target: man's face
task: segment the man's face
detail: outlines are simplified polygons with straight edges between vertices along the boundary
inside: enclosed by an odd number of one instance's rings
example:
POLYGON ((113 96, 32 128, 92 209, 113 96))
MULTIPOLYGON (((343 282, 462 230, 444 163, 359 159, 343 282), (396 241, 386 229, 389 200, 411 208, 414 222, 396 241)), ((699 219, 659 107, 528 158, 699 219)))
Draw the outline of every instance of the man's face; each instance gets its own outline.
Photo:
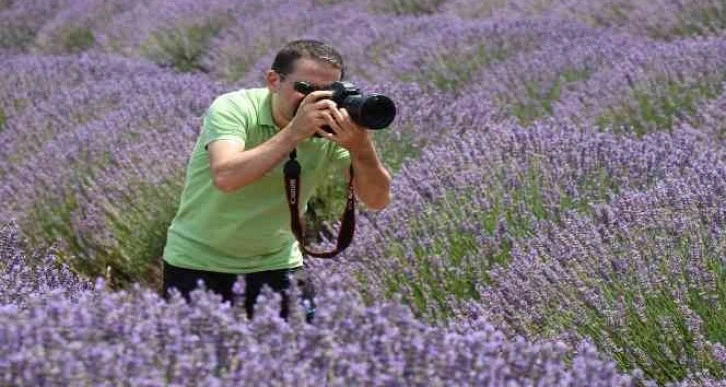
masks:
POLYGON ((307 58, 300 58, 295 62, 293 72, 286 74, 278 74, 273 72, 268 75, 268 87, 276 96, 273 100, 273 109, 277 111, 281 119, 287 123, 292 119, 300 103, 305 96, 294 89, 294 83, 298 81, 304 81, 309 83, 318 89, 326 89, 333 83, 340 80, 341 76, 341 70, 328 63, 322 62, 307 58))

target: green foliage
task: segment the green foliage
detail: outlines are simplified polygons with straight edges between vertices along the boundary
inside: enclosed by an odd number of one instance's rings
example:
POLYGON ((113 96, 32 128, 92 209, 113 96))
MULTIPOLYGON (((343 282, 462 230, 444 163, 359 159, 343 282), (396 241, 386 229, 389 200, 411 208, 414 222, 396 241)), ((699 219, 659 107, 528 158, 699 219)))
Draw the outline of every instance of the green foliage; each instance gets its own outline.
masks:
POLYGON ((432 53, 431 57, 427 58, 420 71, 410 74, 405 74, 400 78, 406 82, 415 82, 427 86, 432 86, 443 91, 455 91, 467 84, 480 69, 496 61, 500 61, 506 58, 509 54, 507 50, 497 47, 493 47, 483 44, 476 44, 472 48, 454 53, 444 50, 432 53))
POLYGON ((314 0, 313 3, 317 6, 321 6, 325 7, 326 6, 330 6, 345 3, 350 1, 352 0, 314 0))
POLYGON ((95 37, 93 31, 86 27, 76 27, 74 28, 70 28, 63 31, 60 37, 60 45, 62 48, 62 52, 68 53, 72 53, 84 51, 92 47, 95 42, 95 37))
MULTIPOLYGON (((308 203, 308 210, 305 215, 306 227, 306 239, 320 241, 320 232, 326 232, 326 223, 331 224, 339 220, 345 208, 347 191, 347 182, 342 171, 335 171, 330 172, 317 189, 315 194, 308 203)), ((405 127, 394 127, 372 132, 380 160, 393 176, 398 170, 406 159, 416 157, 422 146, 416 142, 405 127)))
POLYGON ((430 139, 419 139, 414 134, 414 128, 408 125, 394 125, 393 127, 382 130, 377 130, 373 132, 375 146, 380 158, 391 174, 398 172, 404 163, 408 160, 415 159, 420 155, 420 152, 429 142, 444 134, 440 133, 431 133, 430 139))
POLYGON ((677 15, 678 21, 676 25, 665 28, 656 25, 647 29, 648 36, 658 39, 670 40, 685 37, 716 35, 721 35, 726 28, 726 0, 710 0, 712 1, 695 2, 685 6, 683 12, 677 15))
MULTIPOLYGON (((707 269, 714 279, 712 287, 698 279, 690 277, 687 268, 687 258, 681 261, 683 266, 675 277, 673 270, 669 273, 662 256, 652 257, 663 262, 660 275, 663 279, 656 290, 643 289, 634 270, 630 275, 623 275, 607 285, 603 292, 607 297, 612 309, 625 311, 621 321, 614 322, 610 314, 600 308, 588 307, 585 322, 577 327, 579 332, 592 338, 600 348, 609 348, 610 354, 622 369, 640 368, 649 377, 663 384, 680 380, 692 373, 706 370, 718 379, 726 376, 725 366, 717 361, 704 346, 706 341, 717 343, 726 343, 726 272, 721 261, 723 257, 711 246, 717 246, 724 241, 712 241, 705 230, 699 235, 685 235, 677 238, 672 250, 684 257, 690 257, 689 250, 696 245, 703 248, 707 269), (697 327, 689 316, 691 312, 700 319, 702 324, 697 327), (678 284, 685 284, 681 295, 678 284)), ((652 235, 662 241, 669 238, 667 232, 652 235)), ((572 324, 562 328, 572 330, 572 324)))
POLYGON ((640 136, 656 131, 672 131, 677 118, 685 118, 694 114, 699 103, 705 100, 717 98, 723 91, 721 80, 711 77, 692 84, 683 84, 674 80, 656 81, 643 86, 635 85, 627 98, 618 105, 609 107, 607 111, 600 115, 596 121, 599 128, 603 130, 607 129, 617 133, 631 133, 640 136))
POLYGON ((218 34, 225 24, 221 22, 209 22, 207 23, 186 25, 154 32, 146 43, 142 45, 141 52, 143 56, 163 66, 171 66, 182 72, 203 71, 208 71, 201 63, 201 58, 212 38, 218 34))
POLYGON ((113 234, 115 239, 119 241, 119 247, 110 258, 114 261, 123 262, 125 268, 131 267, 134 271, 128 270, 121 272, 119 284, 124 285, 128 283, 125 272, 130 274, 129 280, 135 281, 140 280, 155 288, 160 287, 159 259, 161 258, 165 244, 168 227, 176 213, 181 189, 178 183, 179 179, 170 179, 158 185, 154 185, 139 182, 133 185, 133 197, 129 197, 122 205, 109 203, 106 207, 106 221, 113 234))
POLYGON ((590 213, 592 204, 604 201, 619 188, 605 169, 594 170, 577 180, 578 196, 574 197, 562 194, 556 203, 547 203, 546 192, 557 188, 551 186, 553 182, 545 181, 540 161, 535 158, 527 171, 517 176, 516 181, 506 184, 504 169, 481 185, 487 186, 486 199, 491 205, 487 208, 474 208, 471 202, 472 198, 480 197, 483 193, 473 189, 448 192, 442 199, 431 203, 422 211, 407 221, 411 237, 401 241, 392 239, 387 256, 398 261, 404 270, 381 273, 387 286, 387 296, 391 298, 395 294, 404 294, 403 301, 410 305, 417 315, 431 321, 442 321, 451 317, 451 297, 464 301, 478 298, 477 286, 484 285, 488 282, 487 272, 495 265, 505 265, 511 260, 510 251, 515 240, 523 240, 533 235, 535 222, 546 220, 559 222, 562 214, 568 211, 590 213), (462 229, 461 224, 472 224, 476 230, 462 229), (444 262, 438 265, 433 257, 440 257, 444 262), (424 245, 416 245, 417 241, 426 241, 424 245))
POLYGON ((224 79, 230 82, 234 82, 238 80, 244 76, 250 69, 253 66, 256 59, 263 54, 263 49, 259 49, 259 50, 255 52, 259 55, 246 55, 242 58, 237 58, 225 67, 224 72, 224 79))
POLYGON ((596 12, 590 12, 582 14, 576 14, 577 18, 587 23, 596 27, 601 27, 610 28, 616 26, 621 26, 630 23, 632 23, 631 18, 636 12, 637 3, 626 0, 613 0, 606 2, 604 7, 599 8, 596 12))
MULTIPOLYGON (((309 241, 316 241, 320 242, 321 232, 325 233, 329 233, 329 225, 339 220, 345 208, 347 193, 347 181, 344 179, 343 170, 336 170, 329 173, 327 177, 318 187, 315 193, 308 203, 308 209, 305 214, 306 232, 306 239, 309 241)), ((335 237, 332 234, 327 237, 335 237)))
POLYGON ((400 16, 405 15, 427 15, 436 13, 445 0, 373 0, 370 6, 371 10, 375 13, 386 13, 400 16))
POLYGON ((5 124, 7 121, 7 117, 5 111, 0 106, 0 132, 2 132, 4 130, 5 124))
MULTIPOLYGON (((42 247, 46 244, 51 244, 58 240, 63 241, 65 253, 61 250, 60 255, 70 256, 72 252, 79 251, 84 254, 87 244, 85 238, 81 235, 76 235, 72 229, 72 214, 80 208, 78 199, 68 190, 60 192, 56 191, 53 196, 40 194, 38 199, 34 203, 24 219, 19 222, 23 233, 27 236, 28 244, 34 248, 42 247)), ((91 270, 92 262, 82 261, 68 262, 72 268, 79 272, 86 272, 91 270)))
POLYGON ((4 50, 25 51, 32 44, 36 37, 37 31, 29 26, 25 25, 12 25, 11 22, 9 26, 0 26, 0 49, 4 50))
POLYGON ((468 19, 484 19, 492 17, 497 10, 507 5, 507 0, 486 0, 488 1, 453 3, 452 6, 452 10, 460 17, 468 19))
POLYGON ((591 75, 592 71, 588 70, 565 70, 550 84, 544 85, 540 84, 535 81, 525 81, 526 96, 519 98, 514 102, 507 102, 512 114, 517 118, 522 125, 527 126, 538 119, 554 114, 553 105, 559 101, 563 87, 570 83, 585 80, 591 75))
POLYGON ((31 245, 35 247, 47 246, 57 241, 63 241, 59 248, 59 256, 76 272, 87 278, 106 276, 111 287, 122 288, 134 282, 139 282, 152 287, 160 285, 159 261, 165 244, 167 228, 176 211, 181 188, 178 183, 179 179, 171 179, 156 185, 140 182, 129 182, 129 189, 123 198, 103 199, 88 194, 92 182, 87 171, 80 175, 73 190, 70 186, 63 192, 55 192, 47 197, 39 197, 21 225, 31 245), (100 207, 103 214, 103 223, 89 227, 77 219, 84 219, 87 209, 83 204, 90 200, 103 200, 102 204, 94 202, 96 208, 100 207), (57 200, 59 194, 62 200, 57 200))

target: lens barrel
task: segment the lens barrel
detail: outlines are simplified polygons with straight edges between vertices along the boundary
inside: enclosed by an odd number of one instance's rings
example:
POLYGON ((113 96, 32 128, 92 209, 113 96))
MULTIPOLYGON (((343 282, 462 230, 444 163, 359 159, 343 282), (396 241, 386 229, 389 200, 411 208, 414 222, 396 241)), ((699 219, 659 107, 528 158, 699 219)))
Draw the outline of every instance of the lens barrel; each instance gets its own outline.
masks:
POLYGON ((350 114, 352 119, 361 125, 367 128, 376 130, 388 127, 394 121, 397 111, 394 102, 388 97, 381 94, 374 93, 366 95, 362 94, 352 95, 345 98, 342 105, 350 114))

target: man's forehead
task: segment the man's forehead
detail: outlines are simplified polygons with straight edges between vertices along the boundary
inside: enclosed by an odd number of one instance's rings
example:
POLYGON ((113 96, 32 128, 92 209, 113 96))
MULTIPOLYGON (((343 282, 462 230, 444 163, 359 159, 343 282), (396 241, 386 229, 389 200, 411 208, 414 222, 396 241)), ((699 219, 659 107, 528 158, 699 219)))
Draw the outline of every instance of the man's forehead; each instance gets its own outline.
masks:
POLYGON ((332 79, 331 82, 339 79, 341 74, 341 70, 332 64, 325 62, 304 58, 299 58, 293 65, 291 75, 294 75, 307 78, 310 80, 314 80, 316 78, 320 80, 332 79))

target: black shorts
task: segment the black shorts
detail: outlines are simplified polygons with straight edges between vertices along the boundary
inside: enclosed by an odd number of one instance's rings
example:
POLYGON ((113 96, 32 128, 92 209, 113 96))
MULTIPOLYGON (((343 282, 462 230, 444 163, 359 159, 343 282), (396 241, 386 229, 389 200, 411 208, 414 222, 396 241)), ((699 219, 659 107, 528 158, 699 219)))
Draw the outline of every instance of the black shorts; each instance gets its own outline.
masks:
MULTIPOLYGON (((288 291, 294 282, 301 292, 299 299, 305 310, 306 321, 311 322, 315 313, 315 290, 312 283, 306 275, 303 266, 297 268, 266 271, 244 274, 245 286, 243 295, 244 304, 248 318, 253 319, 255 303, 263 286, 267 285, 282 296, 280 312, 280 317, 287 320, 289 314, 292 298, 288 291)), ((182 268, 171 265, 163 260, 163 297, 168 300, 172 288, 177 289, 186 300, 190 301, 189 293, 196 289, 198 281, 202 280, 206 289, 222 296, 223 302, 234 304, 236 300, 232 288, 237 279, 238 275, 234 274, 182 268)))

